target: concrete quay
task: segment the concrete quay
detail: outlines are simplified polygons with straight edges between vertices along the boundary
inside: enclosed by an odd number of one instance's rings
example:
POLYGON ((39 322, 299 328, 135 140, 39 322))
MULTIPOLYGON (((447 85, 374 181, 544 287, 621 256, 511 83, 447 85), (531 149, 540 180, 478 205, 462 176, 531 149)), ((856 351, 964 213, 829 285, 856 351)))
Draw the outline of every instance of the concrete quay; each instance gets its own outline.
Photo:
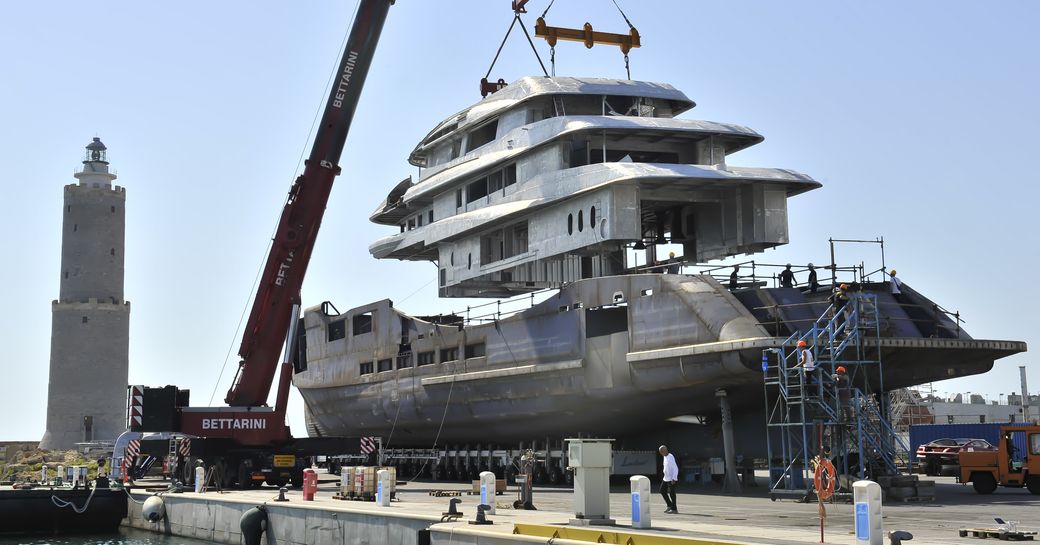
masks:
MULTIPOLYGON (((771 502, 761 489, 744 496, 725 496, 706 488, 688 487, 678 495, 679 515, 665 515, 659 497, 653 497, 653 530, 631 530, 628 491, 616 488, 611 495, 611 511, 619 526, 593 529, 600 534, 580 536, 565 524, 571 519, 572 491, 565 488, 536 488, 535 501, 538 511, 514 511, 515 487, 497 498, 497 514, 488 516, 495 525, 475 526, 467 523, 475 517, 478 497, 463 493, 459 510, 465 514, 458 522, 441 522, 441 513, 447 510, 449 497, 430 497, 430 490, 469 490, 466 484, 415 482, 397 486, 397 500, 385 509, 370 502, 336 500, 332 498, 337 486, 326 475, 313 502, 304 502, 299 491, 288 492, 289 502, 273 502, 278 493, 273 487, 247 491, 164 494, 167 517, 157 525, 143 520, 139 504, 131 502, 127 525, 136 528, 236 545, 242 543, 238 520, 244 511, 261 503, 267 506, 269 518, 267 545, 330 545, 337 544, 392 545, 498 545, 547 542, 558 529, 561 536, 551 540, 555 545, 573 545, 598 541, 624 543, 632 536, 631 545, 728 544, 803 544, 820 542, 818 505, 786 501, 771 502), (541 526, 529 535, 513 534, 517 524, 541 526), (420 539, 421 530, 429 530, 429 542, 420 539)), ((937 502, 887 503, 884 508, 885 531, 906 530, 914 534, 913 544, 946 544, 964 539, 956 535, 961 527, 993 527, 993 516, 1021 522, 1021 530, 1035 530, 1040 524, 1040 498, 1024 490, 1002 489, 989 496, 978 496, 970 487, 954 483, 952 478, 940 478, 937 483, 937 502)), ((854 545, 852 505, 826 503, 827 517, 825 543, 854 545)), ((134 497, 141 501, 150 494, 135 491, 134 497)))

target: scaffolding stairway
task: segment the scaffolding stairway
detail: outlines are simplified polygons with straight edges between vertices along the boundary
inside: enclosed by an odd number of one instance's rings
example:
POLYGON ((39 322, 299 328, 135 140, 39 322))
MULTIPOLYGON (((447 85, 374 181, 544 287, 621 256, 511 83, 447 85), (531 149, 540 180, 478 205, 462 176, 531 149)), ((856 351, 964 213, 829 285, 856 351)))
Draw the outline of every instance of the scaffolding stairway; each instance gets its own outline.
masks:
POLYGON ((849 494, 852 481, 868 477, 883 484, 897 482, 905 490, 905 483, 897 478, 910 464, 909 448, 895 432, 885 415, 880 346, 880 331, 876 294, 854 293, 844 305, 831 305, 805 332, 797 331, 776 347, 763 351, 762 364, 767 419, 766 426, 770 476, 770 498, 794 497, 808 501, 814 494, 812 475, 819 459, 831 460, 839 476, 836 497, 849 494), (798 367, 798 341, 805 341, 816 363, 816 369, 808 374, 798 367), (837 367, 844 367, 848 373, 843 385, 836 379, 837 367))

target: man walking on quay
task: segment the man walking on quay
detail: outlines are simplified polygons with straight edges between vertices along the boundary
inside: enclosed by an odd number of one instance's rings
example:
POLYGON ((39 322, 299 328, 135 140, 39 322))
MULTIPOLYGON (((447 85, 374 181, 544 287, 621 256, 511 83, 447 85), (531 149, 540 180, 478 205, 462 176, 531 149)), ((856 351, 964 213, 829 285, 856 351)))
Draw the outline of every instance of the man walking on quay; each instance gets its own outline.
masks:
POLYGON ((667 506, 665 513, 678 513, 676 501, 676 487, 678 479, 678 467, 674 458, 665 445, 660 445, 659 452, 663 458, 663 475, 660 492, 667 506))

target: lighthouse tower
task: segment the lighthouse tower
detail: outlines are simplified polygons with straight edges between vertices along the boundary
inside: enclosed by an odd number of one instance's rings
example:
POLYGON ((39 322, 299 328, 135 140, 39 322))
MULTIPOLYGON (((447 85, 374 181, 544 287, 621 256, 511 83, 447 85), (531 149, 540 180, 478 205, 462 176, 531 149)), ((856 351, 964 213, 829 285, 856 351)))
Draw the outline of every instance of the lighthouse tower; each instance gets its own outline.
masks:
POLYGON ((87 147, 82 169, 74 175, 78 182, 64 187, 64 199, 59 300, 52 301, 52 331, 46 431, 41 443, 41 449, 69 449, 77 442, 114 440, 126 429, 126 395, 128 379, 128 346, 130 303, 124 300, 124 270, 125 188, 112 185, 117 176, 110 171, 104 144, 96 136, 87 147))

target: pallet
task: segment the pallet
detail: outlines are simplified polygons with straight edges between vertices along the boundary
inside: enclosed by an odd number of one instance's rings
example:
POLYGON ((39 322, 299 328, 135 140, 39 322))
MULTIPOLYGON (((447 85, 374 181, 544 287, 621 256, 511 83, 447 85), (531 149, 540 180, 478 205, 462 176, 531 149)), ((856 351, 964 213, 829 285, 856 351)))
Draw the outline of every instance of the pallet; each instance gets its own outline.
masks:
POLYGON ((959 529, 959 537, 968 537, 969 533, 973 537, 982 539, 995 538, 1000 540, 1023 541, 1033 541, 1038 532, 1019 532, 1021 531, 1011 532, 1005 531, 998 528, 971 528, 967 529, 959 529))

